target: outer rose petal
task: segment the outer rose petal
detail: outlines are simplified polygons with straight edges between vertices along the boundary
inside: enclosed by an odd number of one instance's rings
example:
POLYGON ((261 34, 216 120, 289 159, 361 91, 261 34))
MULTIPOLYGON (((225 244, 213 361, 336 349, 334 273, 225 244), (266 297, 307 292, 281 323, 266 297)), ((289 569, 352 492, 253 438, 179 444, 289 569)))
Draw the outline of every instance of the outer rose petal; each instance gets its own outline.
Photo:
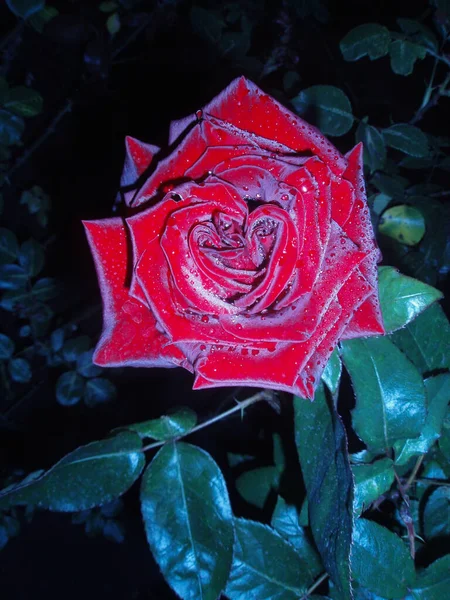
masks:
POLYGON ((385 331, 378 298, 377 273, 377 264, 381 259, 381 254, 376 243, 366 199, 363 171, 363 147, 360 143, 346 155, 348 165, 345 175, 354 185, 356 199, 351 213, 343 228, 349 237, 359 244, 362 250, 368 255, 361 265, 361 272, 368 281, 374 291, 362 305, 354 316, 348 327, 343 334, 342 339, 350 339, 356 337, 376 335, 383 335, 385 331))
POLYGON ((103 331, 94 355, 94 363, 103 366, 128 366, 167 367, 182 366, 189 368, 184 354, 177 347, 164 348, 168 341, 167 337, 156 329, 156 321, 151 311, 140 302, 130 297, 125 283, 127 278, 127 246, 126 231, 121 218, 114 218, 98 221, 83 222, 94 259, 102 294, 104 310, 103 317, 103 331))

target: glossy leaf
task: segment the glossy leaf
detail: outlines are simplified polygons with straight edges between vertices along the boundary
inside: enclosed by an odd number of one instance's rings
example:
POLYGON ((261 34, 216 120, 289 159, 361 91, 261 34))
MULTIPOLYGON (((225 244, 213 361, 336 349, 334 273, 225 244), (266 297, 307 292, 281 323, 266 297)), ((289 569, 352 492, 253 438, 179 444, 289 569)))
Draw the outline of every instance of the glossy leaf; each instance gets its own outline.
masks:
POLYGON ((142 438, 149 438, 157 440, 167 440, 181 436, 185 434, 193 428, 197 423, 197 415, 193 410, 187 407, 181 407, 172 413, 159 418, 127 426, 127 429, 134 431, 142 438))
POLYGON ((18 86, 10 89, 9 91, 8 98, 3 107, 17 115, 24 117, 32 117, 37 115, 42 111, 43 101, 42 96, 36 91, 24 86, 18 86))
POLYGON ((442 432, 438 442, 439 448, 443 455, 446 459, 449 464, 450 462, 450 407, 448 407, 447 411, 442 427, 442 432))
POLYGON ((6 3, 10 9, 16 16, 26 19, 43 8, 46 0, 6 0, 6 3))
POLYGON ((311 581, 317 578, 323 570, 321 561, 306 532, 305 528, 300 525, 299 520, 299 514, 296 507, 292 505, 288 505, 283 498, 279 496, 272 516, 271 525, 281 536, 290 542, 303 562, 302 572, 308 573, 311 581))
POLYGON ((56 384, 56 396, 58 403, 64 406, 72 406, 78 403, 83 398, 85 387, 85 380, 75 371, 67 371, 60 376, 56 384))
POLYGON ((419 571, 417 578, 411 590, 411 594, 406 598, 413 600, 443 600, 450 589, 450 554, 445 555, 435 561, 423 571, 419 571))
POLYGON ((383 452, 389 450, 397 440, 415 437, 419 435, 424 424, 426 412, 425 401, 425 392, 422 378, 416 368, 388 338, 381 337, 366 339, 350 340, 342 343, 342 357, 351 377, 356 397, 356 406, 352 413, 353 426, 358 435, 366 444, 370 450, 383 452))
POLYGON ((427 413, 424 426, 418 438, 405 440, 404 442, 397 442, 394 447, 396 457, 395 462, 398 465, 405 465, 414 456, 426 453, 440 436, 447 408, 450 401, 450 373, 443 373, 435 376, 427 378, 424 383, 427 395, 427 413))
POLYGON ((422 23, 416 20, 405 18, 398 18, 397 22, 403 32, 409 35, 413 40, 434 51, 438 51, 438 42, 436 37, 430 29, 422 23))
POLYGON ((39 274, 44 265, 45 257, 43 246, 33 239, 30 239, 21 245, 18 258, 21 266, 26 270, 29 275, 33 277, 39 274))
POLYGON ((15 346, 14 342, 9 337, 4 334, 0 333, 0 360, 5 360, 10 358, 14 352, 15 346))
POLYGON ((325 135, 338 136, 343 135, 349 131, 353 125, 354 119, 352 112, 352 108, 349 100, 343 91, 336 87, 328 85, 316 85, 301 91, 296 97, 291 100, 296 112, 301 116, 310 113, 314 116, 316 125, 325 135))
POLYGON ((364 164, 368 166, 371 172, 373 172, 384 167, 386 159, 386 149, 383 137, 377 128, 368 124, 362 120, 360 122, 356 131, 355 137, 357 142, 362 142, 364 149, 364 164))
POLYGON ((387 209, 382 215, 379 222, 379 229, 380 233, 409 246, 413 246, 419 243, 425 234, 425 221, 423 215, 414 207, 406 205, 397 205, 387 209))
POLYGON ((20 358, 14 358, 8 362, 8 371, 12 380, 19 383, 26 383, 30 381, 32 377, 32 373, 31 368, 29 363, 26 359, 20 358))
POLYGON ((7 290, 20 290, 24 288, 28 279, 28 275, 26 271, 21 266, 14 264, 4 264, 0 266, 0 289, 7 290))
POLYGON ((397 269, 387 266, 383 266, 378 269, 378 273, 380 306, 382 311, 384 324, 387 333, 392 332, 403 327, 414 319, 434 302, 442 298, 442 293, 438 290, 418 280, 401 274, 397 269))
POLYGON ((22 118, 7 111, 0 109, 0 143, 6 146, 18 144, 19 143, 25 127, 25 124, 22 118))
POLYGON ((84 392, 85 401, 88 406, 95 406, 95 405, 110 401, 116 396, 116 386, 106 378, 98 377, 87 380, 84 392))
POLYGON ((256 597, 260 600, 296 600, 304 594, 309 586, 313 583, 308 572, 303 570, 304 563, 291 545, 272 529, 263 524, 242 519, 235 519, 236 537, 232 568, 225 592, 226 596, 231 600, 252 600, 256 597))
POLYGON ((352 506, 353 502, 353 481, 347 453, 347 442, 344 428, 334 407, 327 402, 323 385, 319 385, 314 402, 308 402, 299 398, 294 397, 295 437, 302 472, 307 492, 309 512, 309 521, 315 542, 324 564, 335 586, 339 598, 346 599, 351 596, 350 585, 349 557, 353 522, 352 506))
POLYGON ((389 490, 394 480, 394 472, 392 459, 385 458, 376 461, 371 464, 364 464, 356 465, 352 467, 355 482, 354 501, 354 507, 355 515, 359 516, 361 512, 367 509, 369 505, 389 490))
POLYGON ((31 26, 39 33, 42 33, 45 27, 53 18, 59 14, 58 10, 55 7, 46 5, 39 11, 32 14, 28 21, 31 26))
MULTIPOLYGON (((99 367, 93 364, 92 360, 93 354, 93 349, 84 352, 77 357, 77 371, 86 378, 96 377, 102 373, 102 369, 99 367)), ((52 332, 52 346, 53 350, 57 351, 61 349, 64 341, 64 331, 60 329, 52 332)))
POLYGON ((13 232, 9 230, 4 228, 0 228, 0 264, 14 263, 18 256, 19 250, 19 245, 16 236, 13 232))
POLYGON ((345 35, 340 44, 341 51, 345 60, 351 61, 355 61, 367 55, 372 60, 385 56, 388 52, 391 37, 387 28, 381 25, 372 23, 357 26, 345 35))
POLYGON ((64 360, 70 362, 74 362, 78 360, 78 358, 88 350, 90 345, 90 340, 89 336, 83 335, 67 340, 63 346, 62 353, 64 360))
POLYGON ((165 579, 183 600, 217 600, 228 579, 233 554, 234 526, 226 485, 220 470, 208 453, 194 446, 180 442, 167 444, 160 450, 146 470, 142 480, 141 493, 141 505, 148 543, 165 579))
POLYGON ((130 432, 121 432, 113 437, 103 440, 90 443, 75 450, 66 456, 48 471, 29 481, 0 492, 0 509, 19 504, 26 504, 61 512, 75 512, 84 510, 110 502, 125 492, 139 476, 145 463, 145 458, 141 451, 142 443, 138 436, 130 432))
POLYGON ((356 521, 354 531, 352 551, 352 575, 357 582, 372 592, 386 598, 393 600, 399 599, 405 596, 415 577, 414 565, 407 547, 399 537, 387 529, 374 522, 361 518, 356 521))
POLYGON ((427 52, 424 47, 408 40, 396 39, 390 45, 389 50, 391 62, 391 67, 394 73, 405 76, 410 75, 413 71, 416 60, 425 58, 427 52))
POLYGON ((337 349, 335 349, 331 355, 327 363, 322 375, 322 379, 328 388, 333 394, 337 392, 339 385, 341 375, 342 371, 342 364, 337 349))
POLYGON ((243 473, 236 479, 236 488, 242 497, 248 502, 260 508, 263 508, 271 490, 278 488, 280 478, 280 474, 276 466, 266 466, 256 468, 243 473))
POLYGON ((450 337, 450 325, 448 320, 439 304, 434 304, 415 319, 404 328, 393 333, 391 339, 408 357, 422 373, 425 373, 441 369, 450 369, 450 349, 448 341, 450 337))
POLYGON ((59 292, 59 288, 58 284, 55 279, 51 278, 42 278, 37 281, 34 285, 32 289, 32 293, 34 298, 42 302, 46 301, 51 300, 57 296, 59 292))
POLYGON ((450 488, 445 486, 436 488, 426 499, 423 511, 423 535, 428 540, 438 537, 450 536, 450 488))
POLYGON ((404 123, 399 123, 383 130, 382 134, 387 145, 411 156, 421 158, 429 155, 429 146, 427 136, 417 127, 404 123))

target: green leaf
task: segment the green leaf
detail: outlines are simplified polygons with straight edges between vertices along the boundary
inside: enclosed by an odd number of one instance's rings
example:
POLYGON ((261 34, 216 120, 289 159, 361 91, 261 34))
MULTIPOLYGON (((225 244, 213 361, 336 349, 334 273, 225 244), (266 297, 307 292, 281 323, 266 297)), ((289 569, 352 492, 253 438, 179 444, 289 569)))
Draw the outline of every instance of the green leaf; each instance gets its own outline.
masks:
POLYGON ((63 346, 62 353, 64 359, 68 362, 73 362, 77 361, 80 356, 88 350, 91 343, 89 336, 83 335, 66 341, 63 346))
POLYGON ((3 107, 13 113, 22 117, 32 117, 42 113, 43 101, 42 96, 36 91, 24 86, 19 86, 10 88, 7 103, 6 101, 3 107))
POLYGON ((337 349, 335 349, 331 355, 328 361, 322 374, 322 379, 328 388, 333 394, 337 392, 339 386, 342 370, 342 364, 337 349))
POLYGON ((193 410, 187 407, 179 407, 172 413, 159 418, 139 423, 128 425, 127 429, 135 432, 142 438, 149 438, 162 441, 172 439, 183 435, 195 427, 197 423, 197 415, 193 410))
POLYGON ((403 598, 407 593, 414 580, 415 574, 413 562, 406 546, 399 537, 387 529, 374 522, 361 518, 356 521, 354 531, 352 551, 352 575, 357 582, 372 592, 386 598, 393 600, 403 598))
POLYGON ((426 49, 422 46, 407 40, 397 39, 391 43, 389 49, 392 71, 396 74, 406 76, 412 74, 416 60, 425 58, 426 54, 426 49))
POLYGON ((20 265, 26 270, 29 276, 33 277, 39 274, 43 267, 45 262, 45 255, 43 246, 34 239, 30 239, 21 245, 19 255, 18 257, 20 265))
POLYGON ((320 559, 315 549, 312 545, 304 527, 299 524, 299 514, 295 506, 286 504, 285 500, 280 496, 278 498, 271 522, 272 527, 284 538, 292 544, 303 563, 302 572, 307 573, 310 580, 312 581, 318 577, 323 569, 320 559))
POLYGON ((209 454, 194 446, 184 443, 167 443, 157 454, 144 473, 141 489, 141 505, 148 543, 165 579, 183 600, 215 600, 220 596, 229 576, 233 552, 234 531, 232 514, 225 482, 220 470, 209 454))
POLYGON ((10 358, 14 353, 15 345, 13 341, 7 336, 1 333, 0 334, 0 360, 6 360, 10 358))
POLYGON ((301 468, 307 492, 309 512, 309 521, 315 542, 327 571, 336 587, 337 597, 347 600, 351 596, 350 583, 349 557, 353 523, 353 487, 352 476, 348 458, 345 430, 333 405, 328 403, 322 384, 317 389, 314 402, 309 402, 294 396, 295 437, 301 468))
POLYGON ((425 424, 418 438, 405 440, 404 442, 397 442, 394 447, 396 457, 395 462, 398 466, 407 464, 411 457, 426 453, 440 436, 448 404, 450 401, 450 373, 444 373, 428 378, 424 382, 428 400, 428 409, 425 424))
POLYGON ((411 206, 402 204, 394 206, 387 209, 382 215, 380 219, 378 228, 380 233, 409 246, 413 246, 419 243, 422 239, 425 233, 425 220, 421 213, 415 208, 411 206))
POLYGON ((411 597, 415 600, 443 600, 450 587, 450 554, 438 559, 425 569, 418 572, 417 578, 411 590, 411 597))
POLYGON ((29 303, 30 293, 26 290, 21 289, 17 290, 13 290, 5 292, 2 297, 0 301, 0 306, 5 310, 11 312, 15 311, 22 303, 26 305, 29 303))
POLYGON ((236 479, 236 488, 240 494, 247 502, 256 506, 262 509, 272 489, 278 489, 280 478, 279 470, 274 466, 265 466, 256 468, 243 473, 236 479))
POLYGON ((408 184, 408 180, 406 178, 396 175, 390 176, 380 172, 376 172, 372 178, 371 182, 379 191, 393 198, 399 197, 403 198, 405 188, 408 184))
POLYGON ((12 12, 17 16, 21 18, 26 19, 43 8, 46 0, 6 0, 6 3, 12 12))
POLYGON ((116 12, 109 16, 106 22, 106 27, 111 36, 115 35, 119 32, 121 28, 121 24, 119 14, 116 12))
POLYGON ((15 262, 18 256, 19 250, 19 245, 16 236, 13 232, 9 230, 4 228, 0 228, 0 264, 6 264, 15 262))
POLYGON ((11 377, 13 381, 20 383, 26 383, 30 381, 32 377, 31 367, 29 363, 26 359, 20 358, 14 358, 9 361, 8 366, 8 370, 11 377))
POLYGON ((301 91, 296 97, 291 100, 296 112, 301 116, 307 113, 313 115, 316 125, 325 135, 338 136, 343 135, 349 131, 353 125, 354 119, 352 112, 352 108, 349 100, 342 90, 336 87, 328 85, 316 85, 301 91))
POLYGON ((430 29, 418 21, 406 18, 398 18, 397 22, 403 32, 411 36, 414 41, 419 43, 428 48, 437 52, 439 45, 435 35, 430 29))
POLYGON ((55 17, 60 13, 55 7, 46 5, 43 9, 36 13, 31 16, 28 21, 30 25, 39 33, 42 33, 46 25, 55 17))
POLYGON ((445 416, 442 428, 442 433, 438 443, 439 449, 450 465, 450 407, 448 407, 446 416, 445 416))
POLYGON ((291 545, 270 527, 257 522, 240 519, 235 519, 236 539, 231 573, 225 592, 226 596, 231 600, 254 600, 257 596, 259 600, 268 599, 285 600, 296 600, 304 594, 309 586, 313 583, 308 572, 304 571, 304 563, 291 545))
POLYGON ((350 61, 355 61, 367 55, 373 60, 383 57, 388 53, 389 45, 391 38, 390 34, 387 28, 381 25, 372 23, 357 26, 346 34, 340 43, 340 48, 345 60, 350 61))
POLYGON ((384 139, 378 129, 361 120, 357 128, 355 135, 356 141, 357 143, 362 142, 364 150, 363 154, 364 164, 368 166, 371 173, 382 168, 385 166, 386 158, 386 149, 384 139))
POLYGON ((0 289, 9 290, 23 290, 28 280, 28 275, 24 269, 20 266, 15 264, 4 264, 0 266, 0 289))
POLYGON ((17 144, 19 143, 25 127, 25 124, 22 118, 5 110, 0 110, 0 144, 8 146, 17 144))
POLYGON ((425 420, 426 411, 425 404, 425 392, 422 378, 415 367, 387 337, 342 341, 342 357, 351 377, 356 397, 356 406, 352 413, 353 426, 357 434, 365 443, 369 450, 383 452, 389 450, 397 440, 419 436, 425 420))
POLYGON ((85 401, 88 406, 95 406, 95 405, 110 401, 116 396, 116 388, 114 384, 107 379, 100 377, 95 377, 87 381, 84 392, 85 401))
MULTIPOLYGON (((77 372, 87 378, 96 377, 102 373, 102 369, 93 363, 92 359, 94 351, 95 350, 91 349, 85 352, 84 352, 77 357, 77 372)), ((51 337, 52 343, 52 348, 55 352, 62 348, 64 341, 64 332, 61 328, 53 332, 51 337)))
POLYGON ((443 369, 450 369, 450 350, 448 342, 450 338, 450 325, 440 305, 435 303, 404 328, 395 332, 391 336, 392 341, 403 351, 422 373, 443 369))
POLYGON ((436 488, 427 499, 423 511, 423 535, 428 540, 438 537, 450 536, 450 488, 445 486, 436 488))
POLYGON ((50 300, 54 298, 58 295, 59 291, 59 286, 56 280, 52 278, 46 277, 38 280, 35 284, 32 289, 32 293, 35 299, 44 302, 50 300))
POLYGON ((72 406, 78 403, 83 398, 85 387, 85 380, 75 371, 69 371, 62 374, 58 379, 56 386, 56 396, 58 403, 64 406, 72 406))
POLYGON ((364 464, 354 465, 352 468, 355 482, 354 507, 355 516, 359 516, 361 512, 367 509, 371 503, 378 499, 381 495, 388 491, 394 481, 394 476, 393 461, 387 457, 382 459, 377 460, 371 464, 364 464))
POLYGON ((387 145, 404 153, 419 158, 427 157, 429 154, 429 145, 427 137, 419 128, 409 124, 401 123, 382 130, 382 134, 387 145))
POLYGON ((66 456, 48 471, 37 478, 9 488, 0 492, 0 509, 19 504, 28 504, 59 512, 75 512, 88 509, 110 502, 128 490, 141 473, 145 463, 145 457, 141 451, 142 442, 136 434, 129 432, 122 432, 110 438, 90 443, 75 450, 66 456))
POLYGON ((379 295, 384 324, 385 328, 388 333, 392 332, 403 327, 414 319, 434 302, 442 298, 442 293, 438 290, 416 279, 411 278, 401 274, 397 269, 387 266, 383 266, 378 269, 379 291, 379 295))

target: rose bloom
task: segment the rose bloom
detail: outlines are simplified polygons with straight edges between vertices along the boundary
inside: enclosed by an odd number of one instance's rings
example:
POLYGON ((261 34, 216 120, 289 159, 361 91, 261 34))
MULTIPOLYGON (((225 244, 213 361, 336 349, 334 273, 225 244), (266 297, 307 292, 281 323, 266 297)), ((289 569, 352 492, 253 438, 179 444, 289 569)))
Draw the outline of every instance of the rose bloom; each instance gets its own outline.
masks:
POLYGON ((322 134, 244 78, 237 79, 198 113, 171 124, 168 153, 129 137, 122 186, 146 179, 138 190, 124 194, 130 217, 84 222, 96 266, 104 305, 104 328, 93 359, 100 366, 183 367, 195 374, 194 389, 221 386, 252 386, 286 390, 311 399, 326 363, 339 340, 384 333, 377 292, 377 263, 380 258, 367 208, 360 144, 343 157, 322 134))

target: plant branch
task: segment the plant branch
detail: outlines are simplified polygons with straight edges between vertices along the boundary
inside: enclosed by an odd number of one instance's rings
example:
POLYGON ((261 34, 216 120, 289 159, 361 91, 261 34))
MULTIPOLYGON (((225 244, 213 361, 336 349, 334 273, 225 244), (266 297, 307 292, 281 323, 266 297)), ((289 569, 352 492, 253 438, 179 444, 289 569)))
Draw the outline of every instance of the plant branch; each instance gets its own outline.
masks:
POLYGON ((402 489, 406 491, 407 491, 412 484, 413 484, 419 471, 426 454, 421 454, 418 458, 411 473, 402 489))
POLYGON ((319 578, 306 592, 300 599, 301 600, 306 600, 323 582, 329 577, 328 573, 324 572, 319 578))
POLYGON ((446 76, 442 83, 435 88, 433 88, 435 74, 437 62, 435 61, 431 77, 423 98, 421 106, 410 121, 410 124, 414 125, 420 121, 424 116, 426 112, 437 105, 441 97, 448 95, 447 85, 450 83, 450 71, 446 76))
POLYGON ((162 446, 170 441, 176 441, 194 433, 209 426, 226 418, 239 411, 241 412, 251 405, 263 400, 267 401, 271 399, 274 393, 270 391, 264 390, 257 393, 253 396, 237 404, 237 405, 222 413, 197 425, 193 428, 182 435, 166 440, 157 441, 142 448, 143 452, 162 446))

